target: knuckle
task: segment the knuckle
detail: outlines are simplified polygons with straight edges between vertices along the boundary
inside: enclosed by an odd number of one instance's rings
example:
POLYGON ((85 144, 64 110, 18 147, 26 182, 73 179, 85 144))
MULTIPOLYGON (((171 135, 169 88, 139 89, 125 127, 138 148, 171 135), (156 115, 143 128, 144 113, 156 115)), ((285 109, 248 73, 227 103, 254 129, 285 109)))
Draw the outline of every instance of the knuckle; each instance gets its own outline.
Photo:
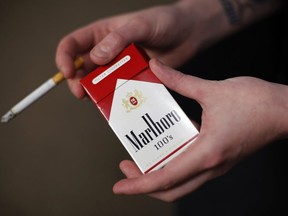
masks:
POLYGON ((182 89, 183 85, 183 83, 188 76, 186 74, 182 73, 176 73, 174 78, 174 82, 172 82, 172 86, 173 84, 172 88, 176 90, 174 91, 180 91, 178 90, 182 89))
POLYGON ((162 190, 167 190, 171 188, 174 184, 174 181, 170 179, 166 180, 166 181, 162 186, 162 190))
POLYGON ((165 191, 166 191, 173 187, 177 183, 174 176, 171 174, 169 170, 168 171, 165 167, 162 169, 162 173, 161 173, 163 181, 161 187, 162 190, 165 191))
POLYGON ((212 155, 210 155, 210 156, 206 158, 205 163, 204 165, 206 170, 211 170, 216 168, 223 164, 225 161, 224 157, 222 153, 216 153, 212 155))
POLYGON ((146 28, 144 27, 149 27, 149 22, 147 21, 147 17, 146 19, 143 15, 139 15, 134 17, 133 16, 133 20, 132 18, 127 25, 131 28, 134 28, 132 29, 136 30, 138 29, 139 31, 139 27, 143 28, 142 27, 146 28))
POLYGON ((113 44, 113 46, 115 46, 124 47, 126 43, 125 44, 126 40, 123 34, 122 34, 118 31, 112 31, 106 39, 106 43, 110 45, 113 44))
POLYGON ((58 44, 59 49, 63 49, 68 43, 71 43, 71 39, 67 36, 66 36, 60 40, 58 44))

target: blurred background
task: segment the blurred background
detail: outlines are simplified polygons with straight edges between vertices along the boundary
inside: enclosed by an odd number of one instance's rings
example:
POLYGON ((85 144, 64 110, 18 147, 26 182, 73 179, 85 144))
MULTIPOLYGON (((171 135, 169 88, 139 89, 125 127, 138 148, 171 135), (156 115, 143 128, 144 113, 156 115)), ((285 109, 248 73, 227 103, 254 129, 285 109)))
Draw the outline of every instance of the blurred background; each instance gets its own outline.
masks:
MULTIPOLYGON (((65 82, 63 83, 7 124, 0 124, 0 216, 37 216, 48 216, 99 215, 103 216, 114 215, 157 215, 173 215, 174 208, 173 204, 167 204, 145 196, 117 196, 112 193, 112 185, 123 177, 118 167, 119 162, 130 157, 94 104, 89 101, 79 101, 71 95, 65 82)), ((59 0, 40 1, 32 0, 0 0, 0 60, 1 64, 0 81, 0 110, 1 116, 20 100, 58 71, 55 65, 55 53, 59 40, 70 32, 97 19, 123 12, 145 8, 161 3, 173 2, 166 0, 108 0, 104 1, 86 0, 77 1, 59 0)))
MULTIPOLYGON (((287 197, 287 140, 267 147, 246 159, 225 175, 205 184, 205 186, 176 203, 169 204, 144 196, 119 196, 112 193, 112 185, 123 177, 118 167, 119 162, 130 157, 94 104, 89 101, 80 101, 74 98, 64 82, 7 124, 0 124, 0 216, 90 216, 99 215, 104 216, 125 215, 206 216, 250 216, 287 215, 287 200, 281 197, 287 197)), ((75 1, 61 0, 40 1, 32 0, 0 0, 0 29, 0 116, 4 115, 11 107, 58 71, 55 65, 55 54, 58 43, 62 37, 76 29, 103 17, 145 8, 159 4, 173 2, 172 0, 108 0, 104 1, 88 0, 75 1)), ((285 83, 285 79, 277 76, 277 71, 287 77, 287 55, 287 32, 283 34, 285 30, 283 20, 287 20, 287 12, 260 22, 200 53, 180 69, 181 71, 205 78, 219 80, 242 75, 255 76, 269 81, 285 83), (285 41, 286 49, 282 48, 285 41)), ((196 104, 174 93, 176 99, 189 116, 200 122, 201 108, 196 104)))

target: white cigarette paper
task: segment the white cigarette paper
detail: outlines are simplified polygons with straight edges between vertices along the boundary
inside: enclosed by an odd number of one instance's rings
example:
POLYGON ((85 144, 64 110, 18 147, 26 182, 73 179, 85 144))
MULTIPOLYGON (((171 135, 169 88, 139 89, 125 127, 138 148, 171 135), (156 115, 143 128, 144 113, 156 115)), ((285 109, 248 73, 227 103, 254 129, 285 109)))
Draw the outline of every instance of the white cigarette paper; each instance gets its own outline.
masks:
POLYGON ((7 122, 28 107, 33 103, 35 102, 41 97, 53 88, 56 84, 53 80, 52 78, 48 80, 36 89, 23 99, 19 102, 13 107, 2 117, 1 122, 7 122))
MULTIPOLYGON (((64 80, 64 75, 60 72, 58 72, 51 78, 45 82, 40 86, 23 99, 19 102, 13 107, 3 116, 2 117, 0 122, 5 123, 9 121, 14 118, 14 117, 40 98, 63 80, 64 80)), ((80 57, 75 60, 74 65, 75 63, 75 68, 78 69, 84 64, 84 59, 80 57)))

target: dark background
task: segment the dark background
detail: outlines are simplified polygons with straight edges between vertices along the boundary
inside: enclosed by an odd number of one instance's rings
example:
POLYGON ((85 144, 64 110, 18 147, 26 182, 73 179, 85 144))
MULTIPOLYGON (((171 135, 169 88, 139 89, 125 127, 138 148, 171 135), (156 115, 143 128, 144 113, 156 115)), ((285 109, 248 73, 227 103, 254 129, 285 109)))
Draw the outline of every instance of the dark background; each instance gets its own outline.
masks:
MULTIPOLYGON (((112 192, 112 185, 123 176, 118 168, 118 162, 129 157, 127 153, 95 106, 90 101, 78 101, 70 93, 65 83, 63 83, 8 124, 0 124, 0 215, 6 216, 45 215, 49 216, 98 215, 183 215, 204 216, 208 215, 247 216, 280 215, 280 211, 287 211, 287 176, 287 142, 285 141, 269 146, 242 162, 224 176, 208 183, 196 192, 173 204, 169 204, 143 196, 115 196, 112 192)), ((119 0, 97 1, 93 0, 71 1, 1 0, 0 5, 0 60, 1 64, 0 81, 0 113, 4 114, 16 103, 57 71, 54 61, 57 44, 62 37, 73 30, 99 18, 171 1, 156 0, 119 0)), ((283 33, 283 14, 270 18, 254 25, 236 36, 231 36, 226 40, 201 53, 180 69, 185 72, 209 79, 221 79, 241 75, 253 75, 270 81, 284 82, 287 75, 287 65, 284 58, 285 37, 283 33)), ((191 117, 200 121, 201 111, 200 106, 174 93, 174 95, 187 114, 192 113, 191 117)))
MULTIPOLYGON (((273 143, 240 163, 229 172, 221 177, 209 182, 198 190, 179 201, 177 211, 179 215, 208 216, 216 215, 227 216, 263 216, 288 215, 287 182, 287 156, 288 152, 287 139, 273 143)), ((230 37, 198 55, 180 69, 186 73, 195 75, 206 79, 219 80, 237 76, 254 76, 265 80, 284 84, 288 84, 288 69, 287 64, 288 60, 287 49, 288 51, 287 41, 288 37, 287 30, 287 8, 283 8, 283 11, 265 19, 230 37)), ((192 103, 179 95, 175 94, 175 96, 188 115, 192 113, 191 117, 201 123, 201 109, 196 103, 192 103)))

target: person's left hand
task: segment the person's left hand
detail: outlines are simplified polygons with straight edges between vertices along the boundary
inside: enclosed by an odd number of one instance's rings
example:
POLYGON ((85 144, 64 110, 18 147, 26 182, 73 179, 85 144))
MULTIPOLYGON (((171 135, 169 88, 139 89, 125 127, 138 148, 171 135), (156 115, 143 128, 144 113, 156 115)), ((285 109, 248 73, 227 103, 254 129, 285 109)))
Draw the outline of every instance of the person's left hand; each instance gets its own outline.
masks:
POLYGON ((113 188, 114 193, 130 195, 139 194, 146 194, 164 201, 173 201, 195 190, 208 181, 225 173, 240 160, 263 147, 271 141, 287 135, 287 104, 283 103, 287 100, 287 86, 271 83, 258 79, 250 77, 241 77, 233 78, 221 81, 210 81, 187 75, 181 73, 165 66, 155 60, 150 60, 150 67, 157 77, 169 88, 183 95, 199 102, 203 109, 202 118, 202 123, 199 136, 193 144, 184 152, 170 162, 162 169, 143 175, 134 162, 127 160, 120 162, 120 168, 127 178, 116 183, 113 188))

